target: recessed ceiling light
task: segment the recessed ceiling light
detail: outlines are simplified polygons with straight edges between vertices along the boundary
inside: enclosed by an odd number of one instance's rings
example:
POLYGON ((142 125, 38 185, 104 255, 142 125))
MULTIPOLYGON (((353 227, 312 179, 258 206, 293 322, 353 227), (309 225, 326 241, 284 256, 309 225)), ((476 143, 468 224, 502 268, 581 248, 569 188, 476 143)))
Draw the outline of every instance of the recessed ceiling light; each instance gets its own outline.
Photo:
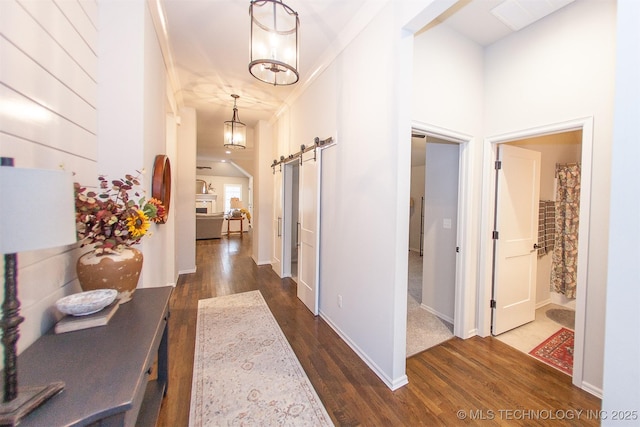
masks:
POLYGON ((231 151, 227 151, 229 150, 225 151, 226 154, 231 154, 231 151))
POLYGON ((223 161, 223 163, 227 161, 225 160, 221 160, 222 163, 223 161))

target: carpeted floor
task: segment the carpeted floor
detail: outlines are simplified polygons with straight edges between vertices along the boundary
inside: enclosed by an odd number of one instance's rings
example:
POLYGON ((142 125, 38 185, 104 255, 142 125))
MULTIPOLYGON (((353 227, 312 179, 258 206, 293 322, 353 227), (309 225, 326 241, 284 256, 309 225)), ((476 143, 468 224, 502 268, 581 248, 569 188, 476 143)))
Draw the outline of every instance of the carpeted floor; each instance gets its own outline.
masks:
POLYGON ((189 426, 252 425, 311 426, 329 426, 333 424, 323 405, 259 291, 252 291, 243 293, 207 299, 199 301, 197 323, 189 426))
POLYGON ((417 252, 409 251, 408 286, 407 315, 407 357, 411 356, 441 343, 453 337, 453 325, 439 318, 425 309, 421 307, 422 293, 422 259, 417 252))

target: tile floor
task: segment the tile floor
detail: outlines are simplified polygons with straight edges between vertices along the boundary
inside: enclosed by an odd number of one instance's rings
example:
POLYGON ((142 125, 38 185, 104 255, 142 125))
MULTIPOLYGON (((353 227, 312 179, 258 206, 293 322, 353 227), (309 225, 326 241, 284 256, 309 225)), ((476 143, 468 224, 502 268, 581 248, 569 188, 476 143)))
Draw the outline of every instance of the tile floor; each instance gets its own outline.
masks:
POLYGON ((564 326, 548 318, 545 311, 554 308, 567 308, 554 304, 549 304, 537 309, 534 321, 499 335, 495 338, 525 353, 529 352, 564 326))

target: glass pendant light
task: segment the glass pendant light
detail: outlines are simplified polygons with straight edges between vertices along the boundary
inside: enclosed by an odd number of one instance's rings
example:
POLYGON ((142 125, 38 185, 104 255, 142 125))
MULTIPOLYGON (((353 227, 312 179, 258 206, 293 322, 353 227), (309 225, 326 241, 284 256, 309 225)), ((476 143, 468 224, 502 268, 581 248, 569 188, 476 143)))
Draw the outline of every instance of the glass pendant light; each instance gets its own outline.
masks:
POLYGON ((251 61, 249 65, 249 72, 259 80, 275 85, 290 85, 295 83, 299 80, 298 65, 298 36, 299 20, 297 12, 278 0, 253 0, 250 5, 251 27, 251 61))
POLYGON ((232 120, 224 122, 224 146, 235 149, 242 148, 242 149, 246 148, 246 125, 239 121, 236 102, 239 97, 236 93, 231 95, 234 99, 234 103, 232 120))

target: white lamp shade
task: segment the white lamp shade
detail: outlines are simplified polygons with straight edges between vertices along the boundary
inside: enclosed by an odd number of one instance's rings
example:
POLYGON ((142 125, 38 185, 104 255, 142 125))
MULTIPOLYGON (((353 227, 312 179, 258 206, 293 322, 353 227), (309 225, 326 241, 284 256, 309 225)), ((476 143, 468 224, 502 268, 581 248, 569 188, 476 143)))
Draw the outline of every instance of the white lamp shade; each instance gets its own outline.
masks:
POLYGON ((70 172, 0 166, 0 252, 5 254, 56 247, 75 243, 77 241, 75 221, 75 202, 73 180, 70 172))
POLYGON ((231 198, 230 201, 230 207, 233 209, 242 209, 242 202, 238 199, 240 198, 231 198))

